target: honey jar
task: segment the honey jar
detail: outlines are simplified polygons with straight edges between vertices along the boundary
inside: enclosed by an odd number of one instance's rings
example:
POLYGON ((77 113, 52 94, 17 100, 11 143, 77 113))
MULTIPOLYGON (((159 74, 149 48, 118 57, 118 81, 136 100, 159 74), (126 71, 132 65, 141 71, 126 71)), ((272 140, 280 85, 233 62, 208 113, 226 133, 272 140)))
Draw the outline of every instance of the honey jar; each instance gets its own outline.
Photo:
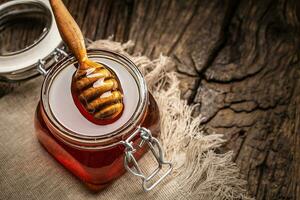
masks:
POLYGON ((42 145, 56 160, 93 190, 100 190, 104 188, 127 171, 142 179, 142 187, 147 191, 152 189, 172 171, 172 164, 164 160, 162 147, 156 138, 160 133, 160 126, 159 109, 153 97, 149 92, 144 77, 132 61, 123 55, 106 50, 96 49, 88 50, 88 57, 94 61, 106 66, 118 76, 124 93, 123 101, 124 105, 124 111, 120 118, 112 124, 98 125, 91 122, 84 117, 77 108, 72 99, 71 86, 72 77, 76 69, 77 62, 74 56, 68 53, 61 41, 48 2, 43 0, 24 0, 2 5, 2 9, 11 9, 15 6, 20 4, 36 6, 50 14, 50 26, 42 39, 38 40, 36 44, 21 52, 16 53, 12 56, 0 56, 0 65, 9 66, 0 69, 1 80, 8 83, 27 79, 39 74, 45 76, 41 89, 40 98, 34 118, 34 124, 37 137, 42 145), (138 161, 149 149, 157 162, 157 166, 150 175, 145 175, 139 167, 138 161), (167 167, 162 176, 157 176, 163 166, 167 167), (12 65, 17 60, 26 60, 30 60, 16 65, 12 65))

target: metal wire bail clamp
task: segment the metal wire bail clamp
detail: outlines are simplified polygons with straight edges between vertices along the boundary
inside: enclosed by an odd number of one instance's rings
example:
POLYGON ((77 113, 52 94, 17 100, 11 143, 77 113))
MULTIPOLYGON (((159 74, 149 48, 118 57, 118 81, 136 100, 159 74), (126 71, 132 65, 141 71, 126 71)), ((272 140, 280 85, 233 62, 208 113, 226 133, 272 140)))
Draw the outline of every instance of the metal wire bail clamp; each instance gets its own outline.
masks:
POLYGON ((149 191, 153 189, 155 187, 171 172, 173 168, 172 163, 166 161, 165 162, 162 148, 159 142, 156 138, 152 136, 151 131, 143 127, 140 127, 136 129, 136 130, 133 134, 124 141, 125 150, 124 163, 126 170, 136 176, 140 177, 142 180, 143 184, 143 188, 145 191, 149 191), (132 140, 135 136, 139 134, 139 132, 142 140, 140 144, 139 145, 140 148, 146 143, 149 147, 156 160, 158 164, 157 168, 155 170, 154 169, 150 175, 146 176, 141 170, 136 159, 135 160, 134 154, 136 151, 132 144, 133 144, 132 140), (149 183, 153 177, 159 173, 164 165, 167 165, 167 171, 157 180, 152 184, 149 185, 149 183), (158 151, 156 151, 155 147, 156 147, 158 151), (129 166, 132 165, 131 167, 129 166))

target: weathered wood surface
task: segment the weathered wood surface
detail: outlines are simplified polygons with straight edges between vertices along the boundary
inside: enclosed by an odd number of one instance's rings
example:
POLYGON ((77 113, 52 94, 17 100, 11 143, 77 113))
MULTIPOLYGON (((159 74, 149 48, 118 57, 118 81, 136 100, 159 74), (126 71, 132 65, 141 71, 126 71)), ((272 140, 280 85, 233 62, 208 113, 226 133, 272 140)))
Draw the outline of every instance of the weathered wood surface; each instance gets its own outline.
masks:
MULTIPOLYGON (((224 150, 232 149, 235 153, 234 160, 238 164, 249 183, 249 192, 258 199, 300 199, 300 84, 299 80, 300 20, 300 1, 294 0, 237 1, 233 0, 195 0, 137 1, 83 0, 79 1, 69 0, 66 3, 87 38, 94 40, 108 37, 112 35, 114 40, 124 42, 130 39, 135 42, 133 53, 140 52, 151 57, 157 57, 161 52, 172 57, 177 63, 177 70, 181 74, 183 97, 191 103, 197 103, 201 106, 195 111, 195 115, 201 114, 203 120, 200 122, 208 132, 224 133, 229 142, 224 146, 224 150)), ((26 41, 30 35, 20 31, 18 39, 26 41)), ((10 42, 9 36, 5 37, 1 35, 1 44, 10 42)))

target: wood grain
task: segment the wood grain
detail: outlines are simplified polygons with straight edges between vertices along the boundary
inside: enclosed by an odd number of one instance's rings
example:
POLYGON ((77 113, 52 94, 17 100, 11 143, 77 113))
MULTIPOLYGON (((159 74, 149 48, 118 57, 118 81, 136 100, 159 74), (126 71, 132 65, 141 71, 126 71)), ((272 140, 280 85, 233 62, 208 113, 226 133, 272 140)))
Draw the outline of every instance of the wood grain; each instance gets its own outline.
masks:
MULTIPOLYGON (((93 40, 106 38, 112 35, 114 40, 124 42, 130 39, 136 43, 131 53, 141 53, 153 58, 162 53, 170 56, 176 61, 182 82, 181 86, 183 98, 187 99, 191 104, 196 103, 200 105, 194 115, 202 115, 203 121, 199 122, 205 127, 207 131, 225 134, 228 141, 223 150, 233 149, 235 153, 234 159, 249 182, 249 191, 256 199, 300 199, 300 99, 299 66, 300 2, 296 0, 268 0, 264 1, 246 0, 226 0, 222 1, 214 0, 153 0, 149 1, 145 0, 135 1, 85 0, 79 1, 67 0, 66 5, 82 29, 85 36, 93 40)), ((7 45, 11 41, 10 34, 4 37, 7 45)), ((32 36, 22 33, 24 38, 32 36)))

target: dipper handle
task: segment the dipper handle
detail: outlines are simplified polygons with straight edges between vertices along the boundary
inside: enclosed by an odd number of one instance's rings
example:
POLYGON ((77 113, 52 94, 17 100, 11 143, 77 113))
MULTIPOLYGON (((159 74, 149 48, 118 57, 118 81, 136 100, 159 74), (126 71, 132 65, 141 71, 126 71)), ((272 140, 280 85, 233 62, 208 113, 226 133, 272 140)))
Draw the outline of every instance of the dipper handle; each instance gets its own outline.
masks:
POLYGON ((79 62, 79 69, 86 69, 88 65, 84 64, 87 59, 87 53, 82 32, 76 22, 71 15, 61 0, 50 0, 51 7, 55 17, 58 29, 63 40, 79 62))

